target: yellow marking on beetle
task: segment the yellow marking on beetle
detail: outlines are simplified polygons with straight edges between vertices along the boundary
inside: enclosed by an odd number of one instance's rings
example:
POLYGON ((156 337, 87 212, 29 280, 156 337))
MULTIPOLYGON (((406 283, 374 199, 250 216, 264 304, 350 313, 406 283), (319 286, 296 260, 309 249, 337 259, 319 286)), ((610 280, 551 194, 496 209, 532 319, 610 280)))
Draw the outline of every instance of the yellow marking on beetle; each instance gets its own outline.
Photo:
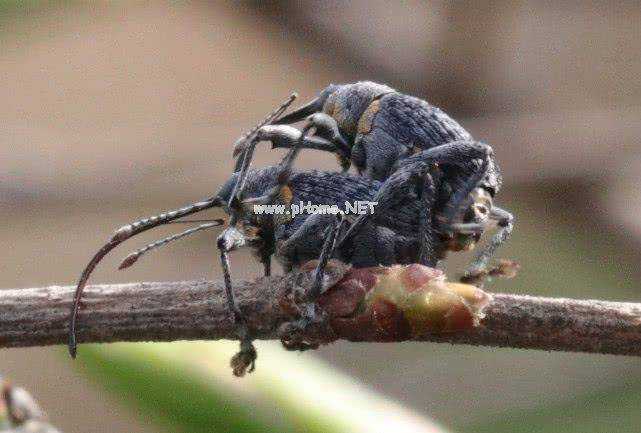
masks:
POLYGON ((348 110, 344 107, 339 104, 335 104, 332 116, 336 121, 341 130, 345 132, 350 135, 353 135, 356 129, 356 124, 352 119, 348 110))
POLYGON ((258 227, 253 225, 245 224, 242 227, 244 234, 246 238, 252 240, 260 238, 261 233, 261 229, 258 227))
POLYGON ((293 197, 293 192, 291 188, 287 185, 285 185, 281 187, 280 192, 280 197, 283 203, 287 205, 290 205, 292 201, 293 197))
POLYGON ((334 118, 336 104, 335 103, 335 98, 331 96, 330 96, 323 106, 323 112, 334 118))
POLYGON ((360 118, 358 122, 357 129, 358 133, 363 134, 363 135, 368 134, 371 130, 374 118, 380 109, 380 100, 378 99, 372 102, 368 107, 360 118))

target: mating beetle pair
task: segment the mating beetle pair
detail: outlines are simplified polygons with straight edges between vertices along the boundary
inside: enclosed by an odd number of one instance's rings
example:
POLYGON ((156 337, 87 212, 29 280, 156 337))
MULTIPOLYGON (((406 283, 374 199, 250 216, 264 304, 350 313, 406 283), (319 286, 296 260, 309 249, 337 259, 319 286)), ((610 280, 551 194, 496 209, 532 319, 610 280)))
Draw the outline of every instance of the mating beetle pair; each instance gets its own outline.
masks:
MULTIPOLYGON (((416 263, 434 267, 448 252, 473 248, 487 228, 498 226, 498 232, 470 266, 464 277, 469 281, 481 281, 487 274, 487 265, 496 248, 509 237, 514 220, 508 212, 493 205, 493 198, 501 187, 501 175, 491 147, 476 141, 456 122, 439 109, 418 98, 402 94, 386 86, 369 82, 360 83, 329 86, 315 99, 301 108, 281 117, 294 98, 288 100, 235 144, 234 155, 238 157, 234 173, 214 197, 180 209, 138 221, 123 227, 96 253, 83 272, 78 284, 71 318, 69 348, 73 357, 76 349, 75 324, 82 292, 91 272, 105 255, 123 241, 139 233, 209 208, 220 207, 229 215, 229 221, 217 240, 230 310, 238 327, 242 350, 234 358, 237 374, 253 369, 256 356, 251 334, 235 301, 229 266, 229 252, 244 246, 250 246, 263 264, 265 275, 270 275, 272 255, 289 271, 310 260, 318 259, 313 287, 305 296, 300 320, 285 327, 282 336, 287 348, 303 350, 316 344, 297 338, 308 325, 319 319, 314 302, 323 290, 323 274, 329 258, 336 258, 355 267, 416 263), (260 214, 253 211, 255 205, 278 203, 287 206, 300 202, 336 206, 345 211, 345 202, 372 201, 378 203, 375 212, 356 216, 315 214, 297 216, 260 214), (343 169, 342 173, 317 171, 297 172, 293 166, 301 148, 335 152, 343 169), (273 147, 289 149, 279 165, 252 170, 250 166, 256 146, 260 141, 271 141, 273 147), (301 131, 287 124, 306 121, 301 131), (346 173, 352 164, 359 174, 346 173)), ((151 244, 129 255, 120 267, 129 267, 145 252, 192 233, 223 224, 222 220, 213 220, 194 228, 151 244)))
MULTIPOLYGON (((253 140, 243 137, 234 147, 234 156, 245 155, 246 150, 252 153, 256 141, 271 141, 273 147, 286 148, 298 147, 335 152, 345 173, 352 163, 359 174, 370 179, 386 182, 396 173, 425 170, 427 165, 438 165, 439 182, 432 187, 440 191, 429 209, 447 210, 450 218, 464 208, 467 214, 460 215, 467 225, 458 224, 440 231, 444 235, 434 253, 433 261, 442 259, 448 250, 472 249, 487 226, 496 225, 499 229, 487 248, 482 252, 464 274, 466 280, 476 282, 485 275, 487 264, 497 247, 508 238, 513 226, 513 218, 510 213, 493 205, 493 198, 499 190, 503 181, 490 146, 473 140, 471 135, 454 120, 441 110, 418 98, 400 93, 387 86, 370 82, 361 82, 347 85, 330 85, 316 98, 297 110, 253 131, 253 140), (306 120, 303 132, 315 127, 317 133, 311 137, 285 124, 306 120)), ((394 191, 399 200, 412 200, 399 191, 394 191)), ((445 222, 440 215, 440 221, 432 221, 432 225, 441 225, 445 222)), ((243 158, 238 158, 237 169, 241 166, 243 158)))

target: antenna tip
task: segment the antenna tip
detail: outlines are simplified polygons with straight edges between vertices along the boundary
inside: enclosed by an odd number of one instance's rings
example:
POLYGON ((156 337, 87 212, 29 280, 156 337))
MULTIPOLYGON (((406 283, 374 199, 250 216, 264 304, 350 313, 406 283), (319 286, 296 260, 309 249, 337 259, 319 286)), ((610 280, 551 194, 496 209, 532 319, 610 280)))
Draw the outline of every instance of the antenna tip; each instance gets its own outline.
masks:
POLYGON ((127 268, 131 266, 137 261, 139 257, 139 253, 132 253, 123 259, 118 268, 120 270, 127 268))

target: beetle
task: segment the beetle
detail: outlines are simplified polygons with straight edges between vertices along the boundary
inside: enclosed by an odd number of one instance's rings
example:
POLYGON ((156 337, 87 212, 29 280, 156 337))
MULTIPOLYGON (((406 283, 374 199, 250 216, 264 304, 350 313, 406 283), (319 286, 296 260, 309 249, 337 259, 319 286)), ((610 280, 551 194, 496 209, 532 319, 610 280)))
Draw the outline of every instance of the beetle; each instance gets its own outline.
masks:
MULTIPOLYGON (((301 140, 300 147, 335 153, 344 172, 353 164, 359 174, 372 179, 384 181, 415 155, 425 150, 452 143, 465 143, 473 141, 471 134, 442 110, 417 97, 401 93, 386 85, 367 81, 348 84, 330 85, 320 92, 319 96, 298 109, 260 128, 256 133, 262 141, 271 141, 274 148, 287 148, 300 141, 300 131, 288 125, 305 120, 307 129, 311 126, 316 128, 317 134, 301 140)), ((489 212, 488 228, 497 227, 497 232, 464 272, 463 280, 481 285, 488 272, 488 263, 500 245, 507 241, 513 231, 514 217, 511 213, 495 205, 493 200, 503 184, 499 167, 493 155, 487 162, 486 172, 471 195, 476 212, 489 212)), ((440 195, 447 198, 459 189, 467 180, 469 174, 461 171, 460 167, 445 164, 442 168, 445 179, 440 186, 447 191, 440 195)), ((451 240, 453 248, 456 244, 463 250, 472 249, 481 237, 478 233, 473 236, 454 236, 451 240)), ((467 155, 465 148, 450 148, 451 157, 461 160, 470 159, 473 155, 467 155)), ((234 147, 234 156, 238 157, 246 149, 247 141, 238 141, 234 147)))

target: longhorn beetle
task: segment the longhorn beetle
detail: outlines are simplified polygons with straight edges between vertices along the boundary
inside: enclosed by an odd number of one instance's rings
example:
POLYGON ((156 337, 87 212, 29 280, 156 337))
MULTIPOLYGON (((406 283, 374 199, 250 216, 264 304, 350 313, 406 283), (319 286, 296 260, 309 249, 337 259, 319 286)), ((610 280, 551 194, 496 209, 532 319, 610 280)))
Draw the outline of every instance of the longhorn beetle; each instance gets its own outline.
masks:
MULTIPOLYGON (((233 357, 234 372, 239 376, 253 369, 256 357, 251 332, 235 300, 229 264, 229 252, 244 246, 252 248, 263 263, 265 275, 270 273, 270 261, 273 254, 288 271, 311 259, 319 259, 312 288, 304 297, 308 303, 301 310, 302 318, 286 327, 282 337, 287 348, 303 350, 314 346, 314 342, 303 341, 296 335, 318 319, 314 302, 323 289, 323 275, 329 258, 334 257, 355 267, 415 263, 434 266, 443 252, 453 246, 443 241, 443 233, 457 232, 462 237, 476 235, 484 229, 489 215, 467 208, 467 198, 475 190, 487 171, 493 153, 489 146, 471 141, 451 143, 416 154, 384 182, 344 173, 293 171, 293 164, 312 124, 302 130, 300 138, 278 165, 250 171, 250 165, 256 145, 260 139, 257 127, 244 137, 248 142, 240 167, 213 197, 186 207, 132 223, 119 229, 108 243, 100 249, 84 270, 79 281, 72 313, 69 346, 72 357, 76 351, 75 322, 83 289, 92 270, 109 251, 128 238, 151 228, 212 207, 221 207, 229 216, 229 223, 217 239, 229 308, 233 315, 241 342, 241 351, 233 357), (337 206, 344 211, 346 201, 372 201, 380 203, 375 213, 360 215, 353 219, 320 214, 296 216, 259 214, 253 211, 253 205, 278 203, 288 205, 298 201, 337 206), (440 165, 449 165, 468 175, 460 190, 441 198, 443 174, 440 165), (453 149, 465 149, 467 157, 461 160, 453 149)), ((219 219, 151 244, 126 257, 119 268, 128 267, 146 252, 192 233, 223 224, 219 219)))

